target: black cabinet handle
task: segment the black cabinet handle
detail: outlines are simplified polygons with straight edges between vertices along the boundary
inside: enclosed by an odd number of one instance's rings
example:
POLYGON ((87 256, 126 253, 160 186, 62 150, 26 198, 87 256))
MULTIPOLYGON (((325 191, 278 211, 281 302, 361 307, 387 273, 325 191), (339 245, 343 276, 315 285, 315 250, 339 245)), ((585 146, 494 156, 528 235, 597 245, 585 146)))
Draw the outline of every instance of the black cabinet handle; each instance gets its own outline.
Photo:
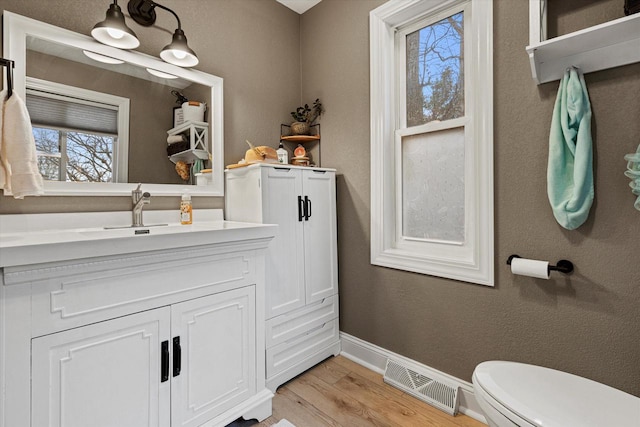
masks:
POLYGON ((173 338, 173 378, 179 375, 181 371, 181 353, 180 336, 173 338))
POLYGON ((168 341, 163 341, 161 344, 161 382, 166 382, 169 378, 169 356, 170 358, 169 349, 169 345, 168 341))
POLYGON ((305 214, 305 208, 303 205, 303 201, 301 196, 298 196, 298 217, 299 222, 301 222, 305 214))
POLYGON ((309 221, 308 220, 311 216, 311 200, 307 197, 309 196, 305 196, 305 220, 309 221))

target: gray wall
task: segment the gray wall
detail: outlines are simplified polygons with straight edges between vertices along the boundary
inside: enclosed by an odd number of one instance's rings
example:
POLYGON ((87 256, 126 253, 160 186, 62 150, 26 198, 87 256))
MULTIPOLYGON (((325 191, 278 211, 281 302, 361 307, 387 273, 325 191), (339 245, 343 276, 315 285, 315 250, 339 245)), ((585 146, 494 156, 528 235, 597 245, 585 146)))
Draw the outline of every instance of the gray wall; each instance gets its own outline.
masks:
MULTIPOLYGON (((635 211, 624 170, 623 154, 634 151, 640 141, 640 63, 586 75, 594 116, 596 199, 588 222, 576 231, 566 232, 555 223, 546 198, 546 164, 548 129, 558 83, 534 85, 524 48, 528 43, 528 2, 524 0, 494 0, 495 221, 496 287, 491 288, 369 265, 370 219, 368 12, 383 0, 324 0, 300 18, 277 3, 263 0, 166 0, 180 15, 190 43, 203 61, 198 69, 225 77, 225 163, 235 162, 244 152, 244 138, 262 144, 276 144, 279 122, 288 119, 288 112, 300 102, 320 98, 327 109, 322 118, 322 164, 339 169, 338 202, 341 321, 343 331, 466 380, 478 362, 490 359, 505 359, 539 364, 585 376, 640 396, 640 309, 640 244, 640 213, 635 211), (553 261, 565 257, 575 262, 576 272, 568 279, 557 276, 549 281, 511 276, 504 262, 511 253, 553 261)), ((2 0, 2 8, 84 33, 105 16, 108 1, 96 9, 95 2, 2 0)), ((129 209, 130 200, 120 199, 48 197, 17 202, 2 197, 0 213, 85 210, 129 209)), ((589 1, 572 0, 553 18, 554 31, 559 34, 621 16, 622 0, 589 1)), ((158 54, 169 34, 157 29, 143 29, 135 25, 146 53, 158 54)), ((221 206, 221 199, 197 200, 196 205, 221 206)), ((161 13, 165 28, 173 30, 173 23, 161 13)))
MULTIPOLYGON (((289 113, 300 103, 300 68, 299 15, 275 1, 255 0, 164 0, 161 4, 174 10, 180 18, 191 48, 198 54, 200 61, 196 69, 223 77, 224 87, 225 164, 235 163, 245 155, 247 139, 258 145, 278 146, 281 123, 289 121, 289 113)), ((89 34, 93 26, 104 19, 111 0, 50 0, 44 1, 0 0, 0 10, 6 10, 84 34, 89 34)), ((0 197, 0 214, 78 211, 126 210, 131 208, 130 197, 50 197, 28 198, 17 201, 10 197, 0 197)), ((139 37, 141 45, 137 50, 155 56, 169 43, 176 26, 175 18, 167 12, 158 9, 156 26, 144 28, 127 18, 127 23, 139 37)), ((163 198, 155 197, 148 209, 175 209, 179 204, 179 198, 163 198)), ((195 197, 194 208, 219 208, 223 206, 223 199, 195 197)), ((118 3, 126 14, 127 1, 123 0, 118 3)))
MULTIPOLYGON (((322 163, 338 168, 339 271, 342 331, 469 381, 476 363, 491 359, 505 359, 543 365, 585 376, 640 396, 640 244, 640 212, 635 210, 625 171, 624 154, 634 151, 640 142, 640 63, 586 75, 593 110, 596 200, 587 223, 576 231, 565 231, 554 221, 546 195, 546 167, 549 125, 558 82, 537 86, 532 80, 525 48, 528 43, 528 2, 524 0, 494 0, 494 69, 495 251, 496 287, 492 288, 369 265, 370 212, 368 12, 384 2, 380 0, 324 0, 301 17, 303 99, 321 98, 327 111, 322 120, 322 163), (553 262, 566 257, 574 262, 577 270, 569 279, 556 275, 548 281, 512 276, 505 263, 511 253, 553 262)), ((566 3, 551 20, 555 33, 560 34, 623 16, 623 1, 575 1, 566 3)))

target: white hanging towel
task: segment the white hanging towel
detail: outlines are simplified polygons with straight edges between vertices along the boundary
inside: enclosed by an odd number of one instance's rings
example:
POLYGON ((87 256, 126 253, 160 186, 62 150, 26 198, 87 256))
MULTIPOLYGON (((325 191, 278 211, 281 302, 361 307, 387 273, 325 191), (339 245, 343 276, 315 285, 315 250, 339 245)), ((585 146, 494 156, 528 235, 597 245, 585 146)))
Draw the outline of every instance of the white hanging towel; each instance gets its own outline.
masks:
POLYGON ((15 199, 21 199, 25 196, 35 196, 44 194, 42 177, 38 169, 36 148, 30 118, 25 104, 18 94, 14 91, 11 97, 7 98, 4 90, 0 95, 2 106, 0 125, 0 184, 5 193, 11 193, 15 199))

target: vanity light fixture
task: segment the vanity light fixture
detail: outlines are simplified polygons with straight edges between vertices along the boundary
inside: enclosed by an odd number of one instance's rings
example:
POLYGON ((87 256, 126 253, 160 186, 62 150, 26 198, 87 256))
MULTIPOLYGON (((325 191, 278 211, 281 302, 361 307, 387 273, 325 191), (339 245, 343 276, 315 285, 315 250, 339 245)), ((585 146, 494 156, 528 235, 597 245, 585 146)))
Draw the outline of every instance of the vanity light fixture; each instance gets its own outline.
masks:
MULTIPOLYGON (((172 38, 172 42, 163 48, 160 57, 166 62, 183 67, 192 67, 199 63, 198 57, 193 50, 189 48, 185 34, 181 27, 181 21, 174 11, 151 0, 129 0, 127 8, 132 19, 137 23, 143 26, 152 26, 156 20, 155 7, 168 11, 175 16, 178 24, 172 38)), ((104 44, 123 49, 132 49, 138 47, 140 43, 133 31, 127 27, 121 9, 117 4, 117 0, 113 0, 107 12, 106 19, 95 26, 91 32, 93 38, 104 44)))
POLYGON ((164 47, 159 56, 165 61, 172 64, 183 67, 191 67, 197 65, 199 61, 194 51, 189 48, 187 44, 187 40, 182 29, 178 27, 173 34, 172 42, 168 45, 164 47))
POLYGON ((169 45, 165 46, 159 56, 165 61, 174 65, 185 67, 191 67, 197 65, 199 61, 194 51, 189 48, 185 34, 181 27, 181 22, 176 13, 172 10, 151 0, 130 0, 128 4, 128 10, 130 15, 135 22, 143 26, 150 26, 154 24, 156 19, 155 7, 168 11, 175 16, 178 26, 173 35, 172 41, 169 45))
POLYGON ((92 37, 103 44, 123 49, 133 49, 139 46, 140 42, 134 32, 127 26, 121 8, 117 5, 117 0, 113 1, 106 13, 106 17, 104 21, 100 22, 94 26, 91 32, 92 37))

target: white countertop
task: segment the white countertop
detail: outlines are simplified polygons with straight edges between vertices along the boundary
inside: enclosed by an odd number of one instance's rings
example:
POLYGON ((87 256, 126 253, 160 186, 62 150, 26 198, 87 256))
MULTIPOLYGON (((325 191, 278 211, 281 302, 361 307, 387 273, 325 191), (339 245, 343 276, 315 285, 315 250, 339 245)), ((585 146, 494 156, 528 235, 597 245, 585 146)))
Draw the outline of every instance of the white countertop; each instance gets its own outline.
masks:
POLYGON ((194 210, 194 221, 192 225, 181 225, 178 220, 179 215, 177 211, 145 211, 144 216, 144 223, 150 225, 134 228, 126 226, 131 223, 131 212, 113 212, 48 214, 0 215, 0 267, 9 267, 63 261, 102 256, 233 242, 273 237, 278 226, 228 221, 224 221, 221 210, 194 210), (113 229, 105 229, 105 227, 125 227, 113 229), (164 226, 153 226, 153 224, 168 224, 164 226))

